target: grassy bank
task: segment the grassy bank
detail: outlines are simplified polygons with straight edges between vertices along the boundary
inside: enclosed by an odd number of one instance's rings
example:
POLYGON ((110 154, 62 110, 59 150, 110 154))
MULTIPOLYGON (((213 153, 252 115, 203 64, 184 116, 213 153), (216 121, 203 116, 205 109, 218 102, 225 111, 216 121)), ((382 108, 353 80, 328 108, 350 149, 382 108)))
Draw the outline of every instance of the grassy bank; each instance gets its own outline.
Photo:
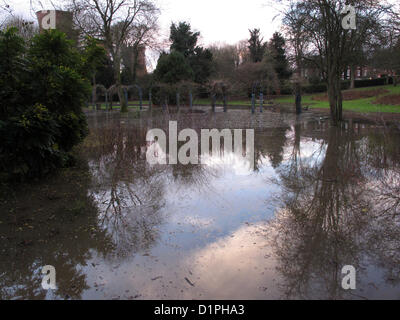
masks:
MULTIPOLYGON (((388 92, 372 97, 368 98, 364 98, 347 101, 343 101, 343 109, 346 111, 350 111, 364 113, 373 112, 396 113, 400 113, 400 105, 395 106, 391 105, 376 104, 374 103, 376 99, 382 97, 391 95, 396 94, 400 95, 400 86, 395 87, 391 85, 385 86, 363 88, 343 91, 358 91, 362 92, 363 91, 376 90, 383 89, 388 92)), ((306 95, 302 97, 302 102, 303 106, 309 106, 310 109, 329 109, 329 101, 322 101, 318 100, 318 97, 323 97, 325 94, 315 94, 313 95, 306 95)), ((293 96, 287 96, 275 99, 275 103, 288 104, 294 104, 295 100, 293 96)))

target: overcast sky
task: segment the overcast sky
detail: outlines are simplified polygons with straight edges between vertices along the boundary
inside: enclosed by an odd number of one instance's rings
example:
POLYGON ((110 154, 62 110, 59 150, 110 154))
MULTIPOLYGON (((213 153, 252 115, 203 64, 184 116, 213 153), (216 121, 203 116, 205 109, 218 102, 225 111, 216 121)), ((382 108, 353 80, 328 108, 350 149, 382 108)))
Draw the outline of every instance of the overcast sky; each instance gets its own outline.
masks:
POLYGON ((218 42, 223 42, 233 44, 249 36, 248 28, 260 28, 266 39, 271 37, 274 31, 279 30, 279 22, 273 22, 274 11, 271 7, 266 6, 267 0, 190 0, 161 0, 162 9, 161 24, 164 30, 168 29, 171 21, 186 21, 190 22, 193 28, 201 32, 203 44, 208 44, 218 42))
MULTIPOLYGON (((249 33, 248 29, 259 28, 265 40, 269 40, 274 32, 280 29, 280 19, 274 19, 277 12, 269 3, 274 2, 269 0, 155 0, 158 4, 161 10, 159 22, 163 39, 169 38, 169 29, 172 22, 186 21, 191 24, 192 29, 201 32, 200 45, 205 46, 218 43, 223 44, 234 44, 249 37, 249 33)), ((34 12, 31 8, 30 4, 31 0, 10 0, 15 13, 22 15, 26 18, 36 19, 34 12)), ((157 51, 147 50, 147 57, 149 70, 153 70, 157 64, 158 56, 157 51)), ((51 0, 32 0, 35 5, 34 8, 38 10, 42 9, 38 4, 43 3, 43 9, 52 9, 51 0)), ((63 0, 52 0, 57 5, 63 0)))
MULTIPOLYGON (((269 39, 275 31, 279 29, 279 21, 273 22, 273 18, 276 13, 271 6, 268 6, 269 0, 165 0, 158 0, 157 2, 161 9, 160 24, 162 32, 165 36, 169 36, 169 27, 172 22, 185 21, 189 22, 196 31, 200 31, 202 37, 201 41, 203 45, 206 45, 218 42, 232 44, 236 43, 241 40, 248 38, 249 33, 248 28, 260 28, 265 39, 269 39)), ((22 14, 26 17, 31 17, 30 6, 30 0, 10 0, 16 12, 22 14)), ((51 9, 50 0, 41 0, 46 9, 51 9)), ((54 0, 55 4, 60 1, 54 0)), ((37 4, 39 0, 34 0, 37 4)))

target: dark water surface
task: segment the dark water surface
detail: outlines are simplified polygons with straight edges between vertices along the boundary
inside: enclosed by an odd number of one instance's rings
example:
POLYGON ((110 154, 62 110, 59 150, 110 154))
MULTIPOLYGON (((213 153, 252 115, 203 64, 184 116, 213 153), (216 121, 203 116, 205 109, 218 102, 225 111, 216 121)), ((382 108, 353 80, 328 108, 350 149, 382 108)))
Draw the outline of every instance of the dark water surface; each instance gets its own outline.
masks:
POLYGON ((69 299, 392 299, 400 299, 400 134, 389 128, 352 122, 344 124, 342 128, 332 128, 327 121, 311 115, 295 115, 266 112, 252 116, 248 110, 219 113, 173 114, 169 115, 137 113, 122 116, 118 113, 88 113, 91 135, 77 151, 80 160, 75 168, 65 170, 39 183, 2 189, 0 215, 0 298, 69 299), (207 165, 181 165, 149 166, 146 161, 146 133, 149 128, 168 128, 168 122, 178 120, 179 131, 186 128, 202 129, 206 128, 255 129, 256 166, 250 171, 249 163, 232 155, 213 156, 207 165), (46 292, 41 287, 41 267, 52 264, 57 270, 57 290, 46 292), (353 265, 357 270, 357 290, 347 292, 341 288, 342 277, 341 270, 344 265, 353 265))

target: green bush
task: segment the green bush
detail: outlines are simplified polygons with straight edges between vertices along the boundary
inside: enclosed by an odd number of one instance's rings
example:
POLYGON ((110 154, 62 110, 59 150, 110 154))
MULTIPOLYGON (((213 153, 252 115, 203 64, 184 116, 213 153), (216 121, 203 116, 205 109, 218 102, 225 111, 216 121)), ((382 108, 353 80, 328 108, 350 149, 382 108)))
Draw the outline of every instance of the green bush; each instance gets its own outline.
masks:
POLYGON ((67 165, 71 157, 69 153, 73 146, 82 141, 88 132, 86 118, 82 110, 86 98, 90 92, 90 84, 85 75, 84 69, 85 62, 83 57, 63 33, 55 30, 45 32, 35 37, 29 46, 17 34, 15 28, 0 32, 0 100, 2 101, 0 111, 0 175, 9 178, 28 178, 39 177, 59 167, 67 165))
POLYGON ((157 67, 154 73, 157 81, 168 84, 173 84, 185 80, 193 80, 194 76, 193 71, 182 53, 173 50, 170 54, 161 54, 161 55, 158 61, 157 67))
POLYGON ((387 79, 385 78, 379 78, 377 79, 371 79, 359 80, 355 80, 355 88, 360 88, 378 86, 382 86, 387 84, 387 79))
POLYGON ((152 93, 152 104, 160 106, 164 104, 166 100, 169 105, 176 105, 177 100, 176 97, 177 89, 173 86, 165 85, 161 85, 163 86, 156 86, 152 87, 151 91, 152 93))
POLYGON ((7 172, 9 177, 36 177, 47 173, 53 169, 64 164, 66 155, 59 151, 55 138, 58 134, 59 126, 45 106, 38 104, 32 107, 28 107, 25 112, 15 117, 11 117, 6 121, 0 121, 0 135, 2 143, 0 149, 0 156, 1 172, 7 172))
MULTIPOLYGON (((311 83, 302 87, 302 92, 305 94, 311 94, 322 93, 327 92, 327 87, 326 83, 322 82, 317 83, 314 79, 313 83, 311 83)), ((385 85, 387 80, 388 79, 382 78, 377 79, 371 79, 355 80, 355 88, 359 88, 376 86, 385 85)), ((293 94, 293 89, 291 85, 285 84, 281 89, 281 95, 288 95, 293 94)), ((341 89, 346 90, 350 89, 350 84, 351 84, 350 80, 343 80, 341 83, 341 89)))
POLYGON ((327 90, 327 85, 324 83, 321 83, 317 84, 312 84, 302 87, 302 91, 307 94, 318 93, 326 92, 327 90))

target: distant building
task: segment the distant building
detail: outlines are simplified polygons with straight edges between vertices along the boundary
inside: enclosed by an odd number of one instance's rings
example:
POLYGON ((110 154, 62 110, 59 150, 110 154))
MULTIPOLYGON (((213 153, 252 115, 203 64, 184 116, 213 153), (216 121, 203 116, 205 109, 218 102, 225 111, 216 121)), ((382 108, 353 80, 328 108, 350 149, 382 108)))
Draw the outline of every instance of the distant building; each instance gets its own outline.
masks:
POLYGON ((140 46, 138 50, 137 68, 136 69, 137 74, 135 74, 139 77, 144 76, 148 74, 146 62, 146 47, 144 46, 140 46))
POLYGON ((144 46, 140 46, 136 48, 135 46, 131 46, 124 48, 125 53, 126 53, 123 57, 124 61, 124 65, 129 68, 132 72, 135 71, 136 73, 135 77, 140 77, 144 76, 148 74, 147 70, 146 61, 146 47, 144 46))
MULTIPOLYGON (((43 10, 36 13, 39 24, 40 33, 44 30, 55 29, 59 30, 67 35, 68 38, 76 42, 78 41, 79 33, 73 26, 73 14, 72 12, 56 10, 43 10)), ((133 71, 136 70, 136 77, 141 77, 148 74, 147 70, 146 61, 146 46, 139 46, 136 51, 134 46, 125 48, 127 51, 126 59, 129 61, 124 63, 133 71)), ((105 46, 102 45, 100 39, 100 45, 105 46)))
MULTIPOLYGON (((381 78, 387 76, 387 75, 392 76, 392 73, 367 66, 357 66, 355 72, 355 80, 370 79, 381 78)), ((322 74, 318 68, 310 66, 311 67, 305 67, 301 69, 301 77, 308 80, 313 79, 318 79, 322 80, 323 78, 322 74)), ((350 66, 346 71, 342 73, 342 80, 349 80, 351 77, 351 71, 350 66)))
POLYGON ((36 12, 39 25, 40 33, 44 30, 55 29, 65 33, 69 39, 77 41, 78 37, 78 33, 73 27, 73 14, 72 12, 56 10, 44 10, 36 12))

